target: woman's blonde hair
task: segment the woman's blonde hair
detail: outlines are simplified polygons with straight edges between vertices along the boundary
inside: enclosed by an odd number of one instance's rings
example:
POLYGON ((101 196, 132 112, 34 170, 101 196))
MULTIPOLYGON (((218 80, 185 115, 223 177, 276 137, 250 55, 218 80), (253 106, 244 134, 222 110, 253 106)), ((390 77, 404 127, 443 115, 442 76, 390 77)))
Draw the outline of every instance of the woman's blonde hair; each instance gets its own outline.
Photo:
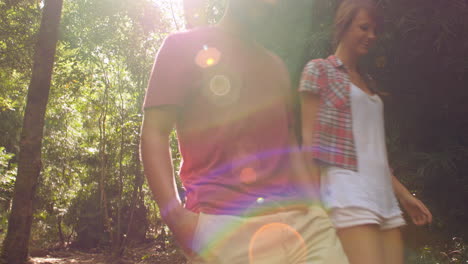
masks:
POLYGON ((343 0, 338 7, 335 15, 334 24, 333 47, 335 50, 343 36, 347 31, 360 10, 362 9, 366 10, 376 23, 378 32, 382 25, 379 14, 377 6, 374 0, 343 0))

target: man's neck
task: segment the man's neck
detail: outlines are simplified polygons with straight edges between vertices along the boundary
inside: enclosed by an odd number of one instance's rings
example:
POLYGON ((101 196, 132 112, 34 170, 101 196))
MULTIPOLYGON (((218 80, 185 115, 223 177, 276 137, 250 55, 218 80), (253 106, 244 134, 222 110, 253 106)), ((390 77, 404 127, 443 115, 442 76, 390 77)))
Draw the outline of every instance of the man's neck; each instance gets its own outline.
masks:
POLYGON ((246 31, 245 27, 234 19, 232 17, 228 10, 221 20, 216 26, 223 30, 223 31, 240 39, 246 42, 252 42, 254 41, 247 30, 246 31))

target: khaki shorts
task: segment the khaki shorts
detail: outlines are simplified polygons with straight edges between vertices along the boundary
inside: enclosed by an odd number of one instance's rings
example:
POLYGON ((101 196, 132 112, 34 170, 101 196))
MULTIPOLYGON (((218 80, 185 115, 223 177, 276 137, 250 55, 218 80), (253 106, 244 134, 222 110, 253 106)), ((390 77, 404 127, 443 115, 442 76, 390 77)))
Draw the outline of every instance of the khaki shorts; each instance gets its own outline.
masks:
POLYGON ((296 264, 347 264, 348 261, 332 224, 326 212, 320 206, 314 206, 302 211, 296 210, 286 211, 263 216, 245 217, 226 215, 218 215, 200 214, 192 245, 198 256, 189 258, 189 263, 196 264, 210 263, 215 264, 296 264))
POLYGON ((344 208, 335 208, 330 211, 329 214, 335 228, 339 229, 362 225, 374 224, 379 226, 381 230, 387 230, 396 228, 406 225, 405 221, 402 215, 400 214, 387 218, 381 216, 368 209, 357 207, 348 207, 344 208))

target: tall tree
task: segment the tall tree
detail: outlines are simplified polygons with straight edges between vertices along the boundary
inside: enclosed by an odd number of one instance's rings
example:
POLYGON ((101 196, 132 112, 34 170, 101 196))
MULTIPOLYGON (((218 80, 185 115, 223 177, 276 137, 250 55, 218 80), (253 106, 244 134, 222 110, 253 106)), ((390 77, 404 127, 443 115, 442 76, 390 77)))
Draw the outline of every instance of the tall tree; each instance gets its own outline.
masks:
POLYGON ((31 229, 33 213, 33 201, 41 168, 41 148, 43 135, 44 119, 51 82, 52 72, 58 38, 58 31, 60 22, 63 0, 45 0, 40 29, 39 28, 38 39, 35 49, 34 61, 32 75, 28 93, 21 137, 18 170, 15 186, 12 210, 9 219, 9 223, 7 235, 3 245, 2 257, 10 264, 20 264, 26 261, 28 254, 28 245, 31 229))

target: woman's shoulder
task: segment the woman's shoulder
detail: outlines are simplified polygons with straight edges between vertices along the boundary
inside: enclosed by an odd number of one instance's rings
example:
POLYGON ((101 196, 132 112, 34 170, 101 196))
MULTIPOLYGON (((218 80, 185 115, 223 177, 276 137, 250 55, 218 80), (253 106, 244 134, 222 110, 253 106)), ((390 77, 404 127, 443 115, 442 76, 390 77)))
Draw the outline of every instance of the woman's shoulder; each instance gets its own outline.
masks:
POLYGON ((336 69, 333 65, 333 63, 331 63, 329 58, 317 58, 309 61, 304 67, 304 72, 307 73, 317 75, 321 75, 319 76, 326 75, 335 74, 336 70, 336 69))
POLYGON ((312 59, 307 62, 306 67, 322 67, 326 64, 326 60, 328 59, 322 58, 314 58, 316 59, 312 59))

